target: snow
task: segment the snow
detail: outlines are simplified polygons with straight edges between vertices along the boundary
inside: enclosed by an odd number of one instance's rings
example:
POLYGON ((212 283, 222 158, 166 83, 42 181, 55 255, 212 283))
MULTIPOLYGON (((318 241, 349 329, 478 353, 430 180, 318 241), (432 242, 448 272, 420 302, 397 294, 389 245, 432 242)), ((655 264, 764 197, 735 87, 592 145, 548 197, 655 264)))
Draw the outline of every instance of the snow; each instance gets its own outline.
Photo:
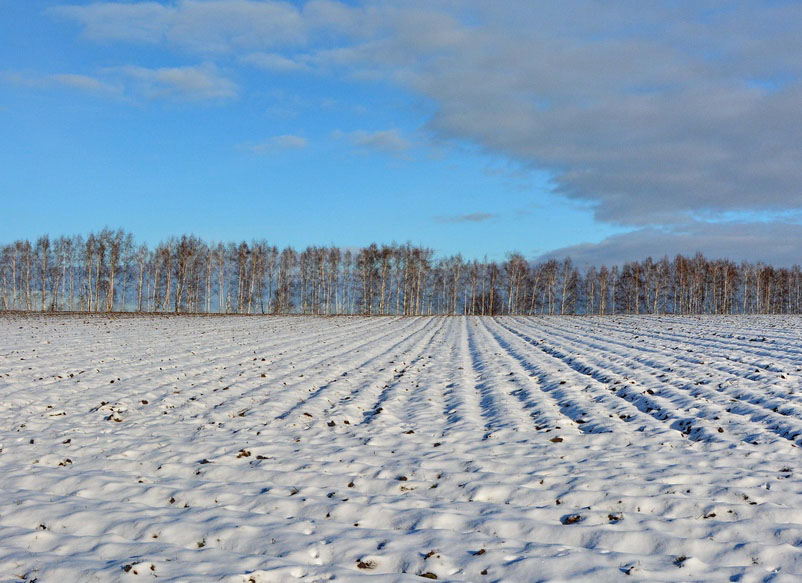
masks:
POLYGON ((313 582, 363 580, 410 583, 427 579, 474 582, 591 581, 802 581, 802 489, 799 484, 802 419, 802 319, 795 317, 731 317, 481 318, 133 317, 4 315, 0 325, 0 582, 137 581, 313 582))

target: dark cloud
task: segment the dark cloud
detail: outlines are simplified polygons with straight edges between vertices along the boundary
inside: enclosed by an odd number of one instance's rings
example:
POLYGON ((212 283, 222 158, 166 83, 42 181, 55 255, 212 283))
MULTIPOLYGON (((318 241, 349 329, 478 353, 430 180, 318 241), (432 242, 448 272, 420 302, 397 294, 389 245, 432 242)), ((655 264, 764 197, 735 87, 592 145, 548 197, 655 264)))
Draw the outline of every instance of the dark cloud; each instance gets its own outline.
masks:
POLYGON ((438 216, 434 218, 435 222, 442 223, 449 223, 484 222, 498 217, 498 215, 496 214, 480 212, 472 213, 460 215, 442 216, 438 216))
POLYGON ((782 222, 762 223, 731 222, 710 224, 697 222, 670 228, 648 227, 631 232, 612 236, 598 243, 585 243, 557 249, 541 256, 538 260, 561 259, 570 256, 578 266, 622 264, 627 261, 640 260, 650 257, 657 259, 667 256, 671 259, 678 254, 689 256, 702 252, 707 258, 725 258, 735 261, 763 262, 779 266, 790 266, 802 263, 802 225, 782 222))
POLYGON ((389 77, 430 98, 437 108, 427 127, 438 137, 473 141, 489 152, 502 153, 533 168, 552 171, 557 193, 591 204, 599 220, 628 226, 682 222, 700 214, 799 209, 802 202, 802 117, 797 113, 802 94, 802 35, 792 34, 802 16, 799 3, 736 3, 725 6, 713 1, 662 3, 572 1, 561 3, 525 1, 491 5, 476 1, 469 16, 463 3, 453 10, 396 10, 392 21, 368 40, 316 55, 318 65, 344 67, 360 74, 389 77))
MULTIPOLYGON (((774 29, 785 29, 788 18, 800 22, 799 6, 777 7, 771 17, 761 14, 759 27, 751 21, 762 5, 744 4, 720 14, 714 2, 680 3, 671 11, 645 3, 599 7, 597 3, 561 2, 559 10, 544 8, 540 2, 515 14, 516 22, 502 16, 458 42, 459 50, 445 49, 443 56, 413 75, 412 85, 433 98, 440 107, 429 125, 435 132, 475 141, 490 151, 503 152, 534 167, 553 170, 558 193, 594 204, 597 217, 606 222, 637 225, 683 221, 695 213, 800 208, 802 204, 802 117, 797 113, 802 94, 802 51, 793 54, 770 38, 774 29)), ((800 41, 788 38, 789 45, 801 50, 800 41)))

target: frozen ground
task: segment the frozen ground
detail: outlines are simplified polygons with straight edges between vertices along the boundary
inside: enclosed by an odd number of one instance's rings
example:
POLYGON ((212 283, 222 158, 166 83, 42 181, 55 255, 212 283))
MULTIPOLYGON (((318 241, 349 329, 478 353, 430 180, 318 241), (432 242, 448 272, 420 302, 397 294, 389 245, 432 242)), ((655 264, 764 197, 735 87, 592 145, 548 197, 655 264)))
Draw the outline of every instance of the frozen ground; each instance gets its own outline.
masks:
POLYGON ((237 583, 352 581, 414 582, 429 579, 478 582, 594 581, 802 581, 802 467, 802 319, 791 317, 701 318, 330 318, 165 317, 5 316, 0 317, 0 582, 223 581, 237 583))

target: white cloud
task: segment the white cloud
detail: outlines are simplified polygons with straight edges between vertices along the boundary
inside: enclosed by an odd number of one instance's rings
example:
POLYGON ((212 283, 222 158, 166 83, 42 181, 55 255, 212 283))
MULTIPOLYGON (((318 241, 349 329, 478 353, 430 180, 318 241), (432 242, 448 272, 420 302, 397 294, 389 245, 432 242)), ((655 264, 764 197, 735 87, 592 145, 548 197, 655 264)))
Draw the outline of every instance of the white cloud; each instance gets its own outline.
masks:
POLYGON ((85 35, 91 39, 105 41, 116 40, 158 43, 164 38, 175 10, 169 7, 156 2, 122 3, 98 2, 91 4, 53 7, 48 10, 49 14, 77 22, 83 25, 85 35))
POLYGON ((113 40, 149 43, 166 43, 188 50, 204 53, 225 52, 238 48, 274 46, 285 43, 300 43, 306 38, 306 25, 298 9, 288 2, 241 0, 181 0, 168 5, 151 2, 131 3, 107 2, 57 7, 50 10, 51 14, 74 21, 83 26, 84 33, 88 38, 106 41, 113 40))
POLYGON ((216 68, 212 65, 158 68, 153 69, 129 65, 115 69, 133 82, 136 92, 141 94, 150 99, 169 99, 193 101, 230 99, 238 96, 238 86, 232 81, 219 74, 216 68))

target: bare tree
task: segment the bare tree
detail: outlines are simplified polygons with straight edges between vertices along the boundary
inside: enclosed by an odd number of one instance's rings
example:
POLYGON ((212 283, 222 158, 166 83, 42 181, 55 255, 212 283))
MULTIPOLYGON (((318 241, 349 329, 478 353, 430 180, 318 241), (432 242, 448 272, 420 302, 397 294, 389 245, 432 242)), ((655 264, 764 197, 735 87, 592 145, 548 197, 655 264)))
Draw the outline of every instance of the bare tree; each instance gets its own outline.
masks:
POLYGON ((137 303, 137 312, 143 312, 143 295, 145 279, 145 271, 149 256, 147 245, 143 244, 137 248, 136 255, 136 261, 138 272, 137 303))
POLYGON ((119 264, 121 260, 122 248, 124 241, 124 234, 121 229, 116 232, 108 234, 109 265, 109 280, 106 301, 106 311, 111 312, 114 306, 115 286, 115 281, 117 276, 119 264))
POLYGON ((40 289, 41 301, 41 312, 46 310, 47 295, 48 269, 50 246, 50 240, 48 235, 44 235, 37 240, 34 252, 39 266, 40 289))
POLYGON ((209 244, 194 236, 167 239, 151 250, 144 244, 137 246, 129 232, 105 230, 86 236, 39 237, 33 245, 24 239, 0 246, 0 309, 109 311, 130 309, 195 313, 216 311, 222 313, 395 314, 466 314, 471 315, 518 314, 663 314, 799 313, 802 309, 802 269, 707 258, 702 255, 626 262, 622 267, 590 266, 582 275, 569 259, 531 264, 519 253, 508 254, 502 264, 486 259, 466 262, 461 255, 436 258, 432 250, 416 245, 371 245, 358 249, 310 246, 299 254, 289 247, 282 250, 263 241, 209 244))

